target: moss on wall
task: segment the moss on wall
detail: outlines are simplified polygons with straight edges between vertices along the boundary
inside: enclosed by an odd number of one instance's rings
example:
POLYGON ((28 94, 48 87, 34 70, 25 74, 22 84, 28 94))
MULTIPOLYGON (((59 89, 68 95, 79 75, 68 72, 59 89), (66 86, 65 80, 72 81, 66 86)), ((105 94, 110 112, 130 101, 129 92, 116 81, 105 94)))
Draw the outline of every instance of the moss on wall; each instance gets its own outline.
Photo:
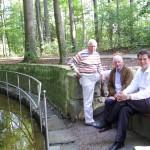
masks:
MULTIPOLYGON (((67 108, 67 82, 66 75, 68 71, 68 67, 67 66, 59 65, 51 65, 25 64, 2 64, 0 67, 1 70, 6 70, 18 72, 24 73, 32 76, 39 80, 42 84, 42 93, 44 89, 45 91, 46 89, 46 97, 59 108, 59 110, 66 114, 67 108)), ((34 83, 31 88, 34 90, 34 83)), ((22 85, 26 83, 22 81, 22 85)), ((12 76, 12 80, 14 80, 13 78, 12 76)))

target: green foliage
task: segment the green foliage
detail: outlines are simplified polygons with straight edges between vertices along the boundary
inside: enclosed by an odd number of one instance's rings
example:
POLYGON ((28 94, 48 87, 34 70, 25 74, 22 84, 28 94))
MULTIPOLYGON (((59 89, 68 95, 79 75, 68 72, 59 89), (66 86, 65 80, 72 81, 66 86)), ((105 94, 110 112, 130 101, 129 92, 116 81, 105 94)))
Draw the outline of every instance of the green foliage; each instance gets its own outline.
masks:
POLYGON ((100 22, 100 26, 102 25, 101 43, 99 48, 103 50, 108 49, 115 48, 119 48, 117 47, 118 37, 118 23, 120 27, 120 39, 119 39, 121 46, 121 48, 128 48, 126 47, 139 50, 137 49, 144 47, 148 47, 150 46, 149 41, 150 37, 149 33, 150 31, 150 27, 149 29, 150 23, 148 17, 148 13, 145 13, 139 17, 139 13, 141 12, 141 9, 143 9, 149 4, 148 2, 142 3, 138 3, 138 1, 134 1, 131 7, 129 1, 125 0, 121 1, 119 1, 119 14, 117 17, 116 8, 116 1, 112 1, 111 3, 100 3, 99 5, 100 9, 98 13, 100 16, 101 21, 100 22), (110 20, 112 25, 113 33, 112 39, 113 44, 112 47, 109 46, 110 44, 109 34, 110 30, 109 31, 109 26, 110 20))
POLYGON ((140 11, 139 16, 143 16, 147 17, 147 14, 150 14, 150 1, 147 1, 147 2, 142 8, 140 11))
MULTIPOLYGON (((116 48, 118 49, 118 40, 121 48, 126 47, 124 48, 138 49, 144 47, 150 47, 150 23, 149 19, 150 15, 150 1, 148 0, 143 1, 139 0, 133 1, 131 6, 129 0, 123 0, 119 1, 119 15, 117 14, 117 10, 116 1, 110 1, 110 3, 105 0, 98 0, 98 8, 97 13, 99 20, 100 41, 99 50, 104 50, 116 48), (120 39, 118 39, 118 24, 120 27, 120 39), (110 36, 110 32, 112 29, 112 42, 110 36)), ((0 19, 1 25, 0 30, 1 44, 2 42, 2 38, 5 32, 7 41, 6 39, 7 44, 6 47, 9 48, 9 53, 22 56, 24 55, 24 28, 23 9, 21 1, 15 1, 7 0, 11 3, 4 8, 1 11, 1 15, 4 11, 4 24, 0 19)), ((93 0, 82 0, 83 6, 80 0, 73 0, 74 17, 76 32, 77 49, 80 50, 86 47, 87 42, 91 38, 96 38, 95 35, 94 19, 93 0), (86 29, 85 40, 86 43, 83 43, 83 20, 82 15, 84 15, 84 22, 86 29)), ((45 48, 44 54, 45 56, 54 55, 59 55, 59 49, 56 32, 53 8, 53 0, 48 1, 50 24, 51 41, 50 45, 44 42, 44 50, 45 48)), ((66 45, 66 52, 71 54, 72 45, 70 33, 70 29, 69 10, 68 1, 64 0, 60 0, 61 13, 64 27, 65 31, 66 45)), ((41 8, 43 24, 44 25, 44 17, 43 3, 41 3, 41 8)), ((1 52, 2 54, 2 47, 1 52)), ((44 26, 43 27, 44 32, 44 26)))
MULTIPOLYGON (((43 57, 51 56, 56 55, 54 56, 59 56, 59 47, 57 39, 54 40, 53 38, 53 41, 49 44, 45 42, 44 46, 44 50, 43 57)), ((66 49, 66 52, 69 53, 69 52, 72 48, 71 45, 71 41, 69 42, 70 41, 67 42, 66 40, 66 47, 65 45, 66 49)), ((40 50, 38 50, 38 54, 40 57, 40 50)))
POLYGON ((44 55, 43 53, 44 56, 55 55, 59 55, 59 49, 57 40, 55 39, 54 41, 49 44, 47 43, 45 43, 44 48, 44 55))
POLYGON ((24 36, 23 21, 23 10, 19 9, 22 8, 22 4, 21 4, 18 2, 15 3, 10 3, 13 5, 10 5, 9 9, 10 10, 5 12, 8 16, 8 17, 5 21, 5 30, 7 38, 8 45, 11 53, 20 54, 24 55, 23 54, 24 48, 24 38, 23 34, 24 36))

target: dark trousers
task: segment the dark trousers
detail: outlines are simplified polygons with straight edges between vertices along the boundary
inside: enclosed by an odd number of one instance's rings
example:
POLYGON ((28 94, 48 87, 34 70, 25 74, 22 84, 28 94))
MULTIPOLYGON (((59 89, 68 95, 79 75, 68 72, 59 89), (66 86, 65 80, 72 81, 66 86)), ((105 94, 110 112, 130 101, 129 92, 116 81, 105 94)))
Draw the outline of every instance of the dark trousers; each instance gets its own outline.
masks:
MULTIPOLYGON (((103 118, 107 118, 112 110, 116 102, 116 100, 112 100, 111 98, 107 98, 105 101, 105 105, 104 112, 103 113, 105 117, 103 118)), ((105 120, 106 122, 108 121, 106 120, 105 120)))
POLYGON ((150 112, 150 98, 146 99, 140 100, 128 100, 121 102, 116 102, 114 106, 107 116, 104 116, 107 121, 112 123, 116 122, 117 119, 118 121, 118 125, 117 132, 116 136, 115 141, 120 142, 124 142, 126 137, 126 130, 128 125, 129 119, 132 115, 139 114, 149 114, 150 112))

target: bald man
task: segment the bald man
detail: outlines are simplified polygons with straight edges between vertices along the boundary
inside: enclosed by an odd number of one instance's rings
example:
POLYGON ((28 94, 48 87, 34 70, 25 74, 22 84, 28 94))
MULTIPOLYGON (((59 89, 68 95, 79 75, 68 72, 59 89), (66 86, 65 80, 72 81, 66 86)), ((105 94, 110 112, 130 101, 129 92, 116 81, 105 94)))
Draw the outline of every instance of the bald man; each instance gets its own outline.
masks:
MULTIPOLYGON (((117 93, 124 90, 131 82, 133 78, 133 75, 130 69, 125 66, 124 66, 123 62, 123 58, 119 55, 115 55, 113 58, 113 62, 114 68, 111 70, 110 75, 108 81, 108 90, 109 94, 107 99, 105 100, 104 117, 104 121, 100 122, 96 122, 93 126, 100 129, 99 132, 104 132, 102 131, 110 130, 112 128, 112 124, 107 123, 105 120, 106 117, 107 119, 107 116, 112 109, 114 105, 116 102, 117 96, 116 98, 117 93), (105 127, 103 124, 106 124, 105 127), (104 126, 104 128, 100 128, 103 127, 104 126)), ((117 122, 117 117, 116 120, 117 122)))

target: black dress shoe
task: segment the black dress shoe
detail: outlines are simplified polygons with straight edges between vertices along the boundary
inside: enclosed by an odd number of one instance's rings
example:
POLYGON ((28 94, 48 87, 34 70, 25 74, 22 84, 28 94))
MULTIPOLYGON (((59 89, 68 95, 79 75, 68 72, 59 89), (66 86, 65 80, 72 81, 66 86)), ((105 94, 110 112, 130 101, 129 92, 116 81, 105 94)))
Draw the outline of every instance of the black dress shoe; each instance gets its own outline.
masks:
POLYGON ((99 131, 100 133, 105 131, 113 129, 112 128, 112 126, 106 126, 104 127, 99 129, 99 131))
POLYGON ((124 143, 122 142, 115 142, 114 145, 108 150, 117 150, 123 147, 124 147, 124 143))
POLYGON ((100 128, 99 129, 105 126, 106 125, 105 121, 97 121, 93 123, 92 126, 96 128, 100 128))

